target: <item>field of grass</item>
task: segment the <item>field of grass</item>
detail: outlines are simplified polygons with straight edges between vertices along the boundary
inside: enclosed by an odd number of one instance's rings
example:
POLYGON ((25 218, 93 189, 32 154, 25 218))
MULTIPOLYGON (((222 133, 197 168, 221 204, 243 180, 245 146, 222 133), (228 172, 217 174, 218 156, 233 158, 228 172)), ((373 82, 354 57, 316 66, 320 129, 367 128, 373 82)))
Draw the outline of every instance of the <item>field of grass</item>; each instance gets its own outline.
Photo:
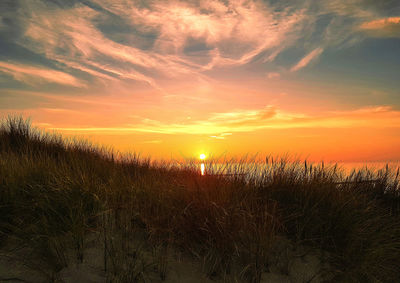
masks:
MULTIPOLYGON (((53 133, 46 133, 32 127, 28 121, 18 117, 3 119, 0 130, 0 256, 23 261, 24 266, 41 273, 48 282, 61 282, 60 272, 71 264, 71 258, 77 262, 84 262, 93 237, 99 243, 102 250, 102 268, 107 282, 155 282, 167 280, 172 266, 171 255, 177 253, 198 263, 207 278, 227 282, 262 282, 264 274, 273 270, 288 275, 288 264, 273 264, 273 258, 285 253, 277 254, 279 243, 285 242, 293 251, 306 250, 318 251, 327 263, 318 280, 330 282, 400 282, 400 219, 399 170, 393 170, 388 167, 375 171, 361 170, 346 174, 336 166, 312 165, 307 163, 268 158, 261 167, 252 167, 232 161, 224 165, 229 175, 217 174, 200 175, 197 165, 192 162, 185 166, 150 161, 134 155, 122 154, 83 141, 69 140, 53 133)), ((3 276, 0 281, 11 279, 3 276)))

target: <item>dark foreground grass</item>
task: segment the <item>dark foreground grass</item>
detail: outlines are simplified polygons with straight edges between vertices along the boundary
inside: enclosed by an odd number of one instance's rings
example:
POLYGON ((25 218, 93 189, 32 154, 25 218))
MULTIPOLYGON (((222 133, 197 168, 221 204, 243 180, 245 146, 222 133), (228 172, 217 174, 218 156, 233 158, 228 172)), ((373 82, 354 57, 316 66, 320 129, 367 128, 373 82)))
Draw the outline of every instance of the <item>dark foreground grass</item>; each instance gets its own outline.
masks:
POLYGON ((108 282, 152 282, 148 274, 155 273, 162 281, 167 275, 168 255, 173 250, 178 250, 203 262, 204 270, 210 278, 230 278, 231 274, 246 282, 259 282, 263 271, 268 267, 271 248, 278 239, 287 239, 295 245, 311 247, 324 251, 329 255, 330 266, 328 280, 334 282, 400 282, 400 217, 399 172, 387 167, 377 171, 360 170, 347 175, 337 167, 312 166, 306 163, 267 159, 263 166, 252 167, 234 162, 225 164, 224 174, 210 174, 202 177, 193 164, 187 166, 153 163, 133 155, 124 155, 80 141, 64 139, 56 134, 45 133, 31 127, 29 123, 21 118, 8 118, 2 122, 0 132, 0 249, 8 256, 24 251, 25 264, 44 273, 50 281, 57 281, 58 272, 68 265, 68 251, 73 249, 76 260, 83 261, 88 238, 92 233, 102 238, 104 253, 104 267, 108 282), (141 256, 144 252, 144 246, 152 248, 152 258, 141 256))

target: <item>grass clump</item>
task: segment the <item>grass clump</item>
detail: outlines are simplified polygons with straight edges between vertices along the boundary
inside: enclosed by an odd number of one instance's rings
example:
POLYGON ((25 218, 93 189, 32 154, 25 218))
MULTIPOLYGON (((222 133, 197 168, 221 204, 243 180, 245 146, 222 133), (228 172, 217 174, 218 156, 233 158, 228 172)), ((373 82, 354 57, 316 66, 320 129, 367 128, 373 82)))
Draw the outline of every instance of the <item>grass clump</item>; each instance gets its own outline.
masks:
MULTIPOLYGON (((328 255, 329 268, 321 280, 336 282, 400 282, 400 217, 399 172, 387 167, 377 171, 361 170, 346 174, 336 166, 313 165, 304 162, 268 158, 260 164, 231 161, 221 165, 206 164, 209 173, 202 177, 195 164, 177 165, 151 162, 134 155, 124 155, 80 141, 64 139, 60 135, 46 133, 32 127, 28 121, 12 116, 2 122, 0 130, 0 247, 8 257, 23 253, 26 264, 43 273, 50 282, 60 280, 60 272, 71 265, 71 258, 78 262, 84 262, 93 237, 101 244, 103 272, 108 282, 156 282, 168 279, 172 254, 179 252, 202 263, 204 273, 210 278, 225 281, 261 282, 265 273, 272 272, 271 256, 276 246, 284 239, 293 247, 308 247, 328 255)), ((291 275, 289 263, 279 271, 291 275)))

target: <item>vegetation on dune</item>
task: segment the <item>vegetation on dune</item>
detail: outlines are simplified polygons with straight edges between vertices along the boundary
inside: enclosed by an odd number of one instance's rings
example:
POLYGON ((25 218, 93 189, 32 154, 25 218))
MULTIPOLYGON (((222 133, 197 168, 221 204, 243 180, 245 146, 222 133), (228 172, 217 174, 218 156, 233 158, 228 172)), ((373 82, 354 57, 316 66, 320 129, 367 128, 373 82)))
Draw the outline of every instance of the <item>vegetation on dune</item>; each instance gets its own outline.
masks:
POLYGON ((161 281, 167 277, 168 254, 176 250, 200 260, 208 277, 224 279, 233 276, 246 282, 260 282, 263 272, 269 268, 271 254, 277 241, 286 239, 295 245, 311 247, 327 253, 330 265, 326 279, 335 282, 400 282, 400 218, 399 171, 394 171, 387 167, 377 171, 361 170, 346 174, 336 166, 313 165, 301 162, 289 162, 284 159, 267 159, 263 166, 250 167, 231 162, 224 165, 226 174, 209 174, 202 177, 195 165, 179 166, 151 162, 134 155, 124 155, 80 141, 64 139, 60 135, 46 133, 31 127, 28 121, 18 117, 11 117, 2 122, 0 132, 0 242, 1 256, 13 256, 28 249, 29 258, 24 252, 25 264, 43 272, 50 281, 57 281, 59 272, 68 265, 69 250, 73 250, 76 260, 83 261, 90 236, 95 235, 102 240, 104 267, 108 282, 151 282, 149 278, 156 274, 161 281), (150 248, 152 256, 144 256, 150 248))

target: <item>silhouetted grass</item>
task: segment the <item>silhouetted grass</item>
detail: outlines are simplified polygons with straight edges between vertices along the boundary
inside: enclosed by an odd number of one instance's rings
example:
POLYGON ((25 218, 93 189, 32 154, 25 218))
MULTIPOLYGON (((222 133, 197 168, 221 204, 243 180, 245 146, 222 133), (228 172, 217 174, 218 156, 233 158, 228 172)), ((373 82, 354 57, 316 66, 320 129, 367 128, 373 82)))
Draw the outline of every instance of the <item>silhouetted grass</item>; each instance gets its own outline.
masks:
POLYGON ((104 252, 104 266, 109 282, 145 282, 155 272, 161 281, 167 276, 168 253, 178 250, 203 262, 205 272, 212 278, 225 278, 228 282, 232 276, 250 282, 260 282, 262 272, 268 269, 268 260, 272 248, 282 237, 299 246, 308 246, 328 253, 331 267, 327 278, 333 282, 400 282, 400 217, 399 172, 386 167, 378 171, 361 170, 346 174, 336 166, 313 165, 304 162, 268 158, 258 166, 232 160, 223 165, 207 164, 209 174, 201 176, 195 163, 179 165, 152 162, 134 155, 125 155, 81 141, 63 138, 59 135, 43 132, 30 126, 30 122, 18 117, 10 117, 1 123, 0 134, 0 247, 12 254, 27 250, 26 263, 36 269, 40 268, 50 281, 56 281, 58 272, 69 264, 68 251, 72 249, 77 260, 83 262, 90 235, 95 235, 102 240, 104 252), (151 256, 145 256, 147 247, 152 249, 151 256))

